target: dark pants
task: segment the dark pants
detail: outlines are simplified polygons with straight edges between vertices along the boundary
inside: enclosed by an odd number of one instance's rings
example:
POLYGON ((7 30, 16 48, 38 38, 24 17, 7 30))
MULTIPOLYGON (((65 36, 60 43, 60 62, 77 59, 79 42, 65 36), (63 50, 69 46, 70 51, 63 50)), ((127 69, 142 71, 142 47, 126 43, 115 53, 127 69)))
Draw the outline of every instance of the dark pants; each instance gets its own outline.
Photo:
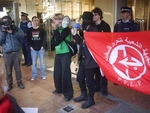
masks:
POLYGON ((103 90, 101 91, 107 90, 108 82, 105 76, 102 77, 100 71, 99 67, 98 69, 97 67, 95 76, 96 86, 97 91, 98 90, 103 90))
POLYGON ((95 85, 96 87, 95 79, 95 75, 97 68, 87 68, 85 72, 86 73, 86 77, 87 85, 89 91, 88 95, 93 98, 95 91, 95 85))
POLYGON ((21 82, 22 78, 21 70, 20 67, 20 63, 21 59, 20 56, 20 52, 17 52, 9 54, 4 54, 4 59, 6 71, 6 76, 8 84, 9 85, 13 84, 12 70, 13 68, 14 67, 16 78, 17 83, 21 82))
POLYGON ((67 54, 57 54, 55 55, 54 68, 54 81, 55 87, 57 92, 62 92, 66 98, 67 96, 68 98, 73 96, 73 88, 71 78, 71 72, 70 68, 71 58, 71 54, 69 53, 65 53, 67 54))
POLYGON ((21 40, 22 50, 24 57, 24 59, 26 64, 29 63, 31 64, 32 63, 31 56, 31 51, 29 46, 27 42, 27 38, 24 38, 21 40))
POLYGON ((85 81, 86 78, 84 65, 83 67, 82 63, 79 63, 79 67, 77 75, 77 81, 79 85, 81 92, 86 92, 87 91, 86 84, 86 79, 85 81))

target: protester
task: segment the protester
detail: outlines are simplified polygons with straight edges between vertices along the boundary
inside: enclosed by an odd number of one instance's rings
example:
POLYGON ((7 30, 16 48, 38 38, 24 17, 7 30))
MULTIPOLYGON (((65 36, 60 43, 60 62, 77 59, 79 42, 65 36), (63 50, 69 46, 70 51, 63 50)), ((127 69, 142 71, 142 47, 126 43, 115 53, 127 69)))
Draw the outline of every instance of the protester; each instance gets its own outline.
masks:
POLYGON ((38 74, 37 69, 37 60, 38 56, 40 60, 40 70, 41 74, 40 74, 42 79, 44 80, 46 79, 45 70, 44 57, 46 42, 46 32, 43 28, 39 27, 39 21, 38 17, 34 16, 32 18, 32 26, 27 32, 27 40, 31 50, 32 64, 32 76, 31 80, 35 80, 36 79, 38 74))
POLYGON ((25 36, 24 35, 23 31, 19 28, 15 26, 14 27, 14 22, 12 20, 10 16, 4 16, 2 19, 2 20, 4 24, 5 25, 2 25, 0 32, 0 45, 2 45, 3 56, 5 64, 6 70, 6 74, 8 86, 8 91, 10 91, 11 90, 13 86, 12 85, 13 83, 12 70, 14 66, 16 76, 16 80, 19 88, 23 89, 25 88, 23 84, 22 83, 22 76, 20 66, 21 57, 20 59, 21 43, 20 44, 21 39, 25 36))
POLYGON ((124 6, 126 7, 121 7, 121 19, 119 19, 116 23, 114 27, 114 32, 130 32, 139 31, 139 29, 137 25, 134 21, 130 19, 131 12, 131 8, 124 6))
MULTIPOLYGON (((79 53, 78 55, 79 69, 77 75, 77 81, 78 81, 81 92, 81 95, 79 97, 72 99, 76 102, 85 101, 82 105, 81 108, 88 108, 93 105, 95 104, 94 98, 95 90, 95 85, 96 87, 95 81, 95 77, 94 77, 97 71, 98 69, 99 71, 99 67, 93 58, 88 49, 84 40, 84 34, 82 33, 81 32, 79 36, 77 33, 77 29, 73 28, 71 31, 74 39, 76 40, 76 43, 80 45, 79 53), (87 93, 86 83, 87 83, 88 91, 88 95, 87 93)), ((83 32, 98 32, 98 30, 94 24, 93 19, 93 14, 90 12, 84 12, 82 16, 83 21, 82 24, 82 28, 83 32)), ((100 74, 99 75, 100 77, 100 74)))
POLYGON ((20 107, 17 103, 17 102, 15 98, 8 94, 7 93, 8 86, 7 83, 6 78, 4 74, 4 68, 1 64, 0 67, 0 113, 25 113, 20 107))
MULTIPOLYGON (((103 13, 101 9, 97 7, 92 10, 93 16, 93 21, 95 22, 96 26, 100 32, 111 32, 111 30, 109 24, 107 23, 103 20, 102 21, 103 17, 103 13)), ((96 91, 102 91, 102 95, 105 96, 108 94, 107 88, 108 90, 107 86, 108 88, 108 82, 106 77, 104 76, 102 76, 98 73, 100 73, 99 70, 98 70, 96 74, 96 75, 95 79, 97 84, 96 87, 96 91)))
POLYGON ((24 33, 24 38, 21 40, 22 50, 24 57, 24 64, 23 62, 22 66, 26 65, 27 66, 31 66, 32 63, 31 54, 30 48, 27 42, 27 37, 26 33, 27 35, 27 30, 31 27, 31 23, 28 18, 28 14, 23 12, 21 12, 21 21, 18 26, 18 27, 22 29, 24 33))
POLYGON ((67 45, 65 41, 63 40, 71 41, 71 32, 69 28, 68 27, 64 28, 62 26, 62 20, 64 16, 60 13, 58 13, 54 15, 52 24, 54 31, 54 33, 51 42, 52 47, 55 48, 55 52, 54 69, 54 80, 55 88, 57 88, 53 91, 54 95, 56 93, 62 93, 64 95, 65 99, 65 101, 69 101, 73 96, 73 88, 71 78, 71 71, 70 67, 71 61, 71 54, 67 45))

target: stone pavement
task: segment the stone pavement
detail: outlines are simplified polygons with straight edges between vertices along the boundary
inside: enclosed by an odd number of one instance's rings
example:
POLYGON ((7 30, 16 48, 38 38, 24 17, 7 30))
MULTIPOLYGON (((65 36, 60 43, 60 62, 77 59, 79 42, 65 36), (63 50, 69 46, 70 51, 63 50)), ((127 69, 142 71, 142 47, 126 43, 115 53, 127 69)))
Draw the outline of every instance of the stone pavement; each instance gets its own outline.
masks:
MULTIPOLYGON (((8 93, 15 97, 18 103, 21 107, 38 107, 39 109, 38 113, 150 113, 150 96, 135 91, 118 85, 113 85, 113 83, 109 82, 108 90, 109 92, 108 96, 105 97, 101 95, 101 92, 97 92, 95 95, 95 100, 96 104, 93 106, 87 109, 81 109, 80 107, 83 102, 76 103, 72 100, 68 102, 65 102, 63 98, 64 98, 62 94, 52 94, 53 89, 54 90, 53 78, 53 74, 50 70, 46 72, 47 78, 46 80, 42 80, 39 75, 39 77, 35 81, 31 81, 31 67, 22 67, 23 82, 26 88, 24 89, 20 89, 18 88, 16 83, 15 76, 13 75, 14 80, 13 89, 9 92, 8 93), (70 107, 74 109, 70 112, 65 112, 63 109, 67 106, 72 106, 70 107)), ((80 91, 77 83, 74 77, 72 77, 73 86, 74 90, 74 97, 78 96, 80 95, 80 91)))

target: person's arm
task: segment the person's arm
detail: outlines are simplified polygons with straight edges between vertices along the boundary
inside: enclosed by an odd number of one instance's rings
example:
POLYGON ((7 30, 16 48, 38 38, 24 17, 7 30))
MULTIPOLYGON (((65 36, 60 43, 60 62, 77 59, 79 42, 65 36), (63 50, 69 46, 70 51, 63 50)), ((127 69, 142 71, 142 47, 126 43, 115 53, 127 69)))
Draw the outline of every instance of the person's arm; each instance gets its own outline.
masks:
POLYGON ((77 29, 76 28, 73 28, 71 29, 71 33, 74 40, 75 40, 76 43, 80 45, 83 42, 83 38, 82 38, 83 37, 83 30, 81 30, 81 29, 79 30, 79 34, 77 34, 77 29), (80 35, 79 35, 80 34, 80 35))
POLYGON ((77 44, 81 44, 83 42, 83 38, 81 37, 77 34, 72 36, 74 37, 73 38, 77 44))
POLYGON ((28 22, 27 27, 29 28, 33 27, 32 26, 31 22, 28 22))
POLYGON ((118 26, 117 22, 114 26, 114 32, 117 32, 118 26))
POLYGON ((140 31, 139 27, 138 27, 137 23, 134 23, 133 27, 134 31, 140 31))
POLYGON ((6 36, 7 32, 1 31, 0 32, 0 44, 1 46, 4 42, 5 44, 6 36))
POLYGON ((109 24, 106 24, 105 26, 105 30, 102 32, 111 32, 111 28, 110 28, 109 24))
POLYGON ((61 34, 60 34, 58 30, 54 30, 54 34, 51 42, 52 46, 54 46, 54 47, 58 45, 63 41, 64 41, 67 36, 71 34, 70 33, 69 28, 65 28, 65 30, 64 28, 61 34))
POLYGON ((45 45, 46 47, 46 31, 43 29, 41 29, 42 33, 42 40, 41 49, 45 48, 46 50, 45 45))
POLYGON ((32 48, 31 43, 32 36, 31 33, 31 29, 28 29, 27 32, 27 42, 30 48, 31 46, 32 48))

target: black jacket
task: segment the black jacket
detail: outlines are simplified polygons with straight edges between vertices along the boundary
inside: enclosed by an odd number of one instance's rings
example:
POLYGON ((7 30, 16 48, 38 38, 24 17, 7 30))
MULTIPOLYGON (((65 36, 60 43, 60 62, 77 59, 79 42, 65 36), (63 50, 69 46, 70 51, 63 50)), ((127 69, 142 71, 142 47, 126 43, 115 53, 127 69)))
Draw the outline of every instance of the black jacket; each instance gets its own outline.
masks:
POLYGON ((13 107, 14 111, 14 113, 25 113, 22 109, 18 104, 15 98, 12 96, 8 94, 7 95, 13 107))
MULTIPOLYGON (((78 60, 80 64, 81 62, 85 67, 86 68, 95 68, 99 67, 93 58, 88 49, 84 41, 84 36, 82 37, 77 34, 74 36, 73 37, 75 40, 77 44, 79 44, 80 47, 79 48, 78 60)), ((90 32, 98 32, 99 31, 96 27, 92 26, 91 26, 85 31, 90 32)))
POLYGON ((133 20, 129 20, 128 22, 124 23, 121 18, 120 20, 118 20, 114 27, 114 32, 132 32, 139 31, 139 29, 137 25, 133 20))

